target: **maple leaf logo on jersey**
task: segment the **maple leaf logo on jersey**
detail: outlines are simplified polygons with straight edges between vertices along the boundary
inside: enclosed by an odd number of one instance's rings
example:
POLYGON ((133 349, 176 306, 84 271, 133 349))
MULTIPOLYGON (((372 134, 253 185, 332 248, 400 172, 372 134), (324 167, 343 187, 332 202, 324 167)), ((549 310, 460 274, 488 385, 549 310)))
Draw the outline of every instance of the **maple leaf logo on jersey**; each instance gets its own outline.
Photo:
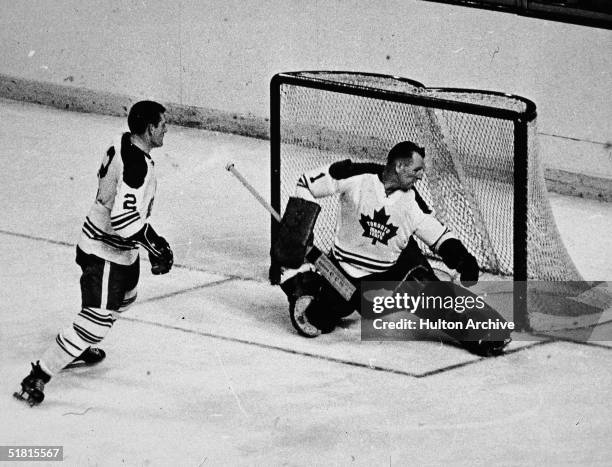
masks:
POLYGON ((398 227, 390 223, 386 224, 390 217, 386 213, 384 207, 379 210, 375 210, 372 218, 361 213, 360 223, 364 230, 363 235, 365 237, 372 238, 372 242, 373 246, 377 242, 387 245, 389 239, 393 238, 397 233, 398 227))

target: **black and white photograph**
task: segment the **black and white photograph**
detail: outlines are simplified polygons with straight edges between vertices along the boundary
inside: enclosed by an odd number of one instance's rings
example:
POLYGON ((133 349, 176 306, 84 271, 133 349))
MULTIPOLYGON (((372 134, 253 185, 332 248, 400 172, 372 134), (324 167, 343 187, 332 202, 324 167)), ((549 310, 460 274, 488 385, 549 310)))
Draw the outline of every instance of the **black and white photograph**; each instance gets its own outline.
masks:
POLYGON ((9 465, 126 466, 604 466, 612 459, 612 150, 612 4, 606 0, 175 0, 0 0, 0 195, 2 199, 0 310, 0 461, 9 465))

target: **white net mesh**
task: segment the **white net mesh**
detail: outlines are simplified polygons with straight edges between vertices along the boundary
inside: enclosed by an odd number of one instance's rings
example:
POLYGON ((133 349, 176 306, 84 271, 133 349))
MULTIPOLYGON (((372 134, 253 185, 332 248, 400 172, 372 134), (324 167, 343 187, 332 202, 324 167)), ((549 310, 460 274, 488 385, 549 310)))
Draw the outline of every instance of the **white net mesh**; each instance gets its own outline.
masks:
MULTIPOLYGON (((281 211, 294 191, 296 182, 303 172, 331 162, 346 159, 384 163, 389 149, 399 141, 410 140, 424 147, 426 152, 426 175, 417 188, 438 219, 450 227, 476 257, 483 270, 502 276, 512 276, 514 264, 513 237, 515 228, 527 229, 527 269, 529 279, 554 280, 580 280, 580 276, 568 255, 559 236, 547 198, 542 169, 538 156, 535 119, 528 126, 528 185, 527 226, 514 226, 514 121, 455 110, 447 110, 448 106, 437 106, 436 101, 452 101, 509 110, 519 113, 526 111, 526 103, 519 98, 496 93, 473 91, 429 89, 414 81, 385 76, 353 73, 309 72, 295 75, 317 82, 330 83, 333 90, 325 90, 288 83, 280 85, 280 186, 272 188, 280 190, 281 211), (421 102, 399 102, 387 100, 390 93, 424 97, 421 102)), ((323 250, 329 250, 333 240, 337 207, 336 198, 321 199, 322 210, 315 231, 316 244, 323 250)))

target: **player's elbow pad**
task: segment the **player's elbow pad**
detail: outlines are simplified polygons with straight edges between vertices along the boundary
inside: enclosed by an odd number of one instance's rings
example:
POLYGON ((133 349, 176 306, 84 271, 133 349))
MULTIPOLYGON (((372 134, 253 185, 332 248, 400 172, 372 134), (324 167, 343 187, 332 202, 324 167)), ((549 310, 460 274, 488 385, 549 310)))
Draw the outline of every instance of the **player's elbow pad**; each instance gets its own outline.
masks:
POLYGON ((467 286, 473 285, 477 283, 479 274, 479 266, 474 256, 470 254, 463 244, 457 238, 451 238, 444 241, 438 248, 438 253, 441 257, 445 265, 456 270, 460 273, 461 282, 467 286))

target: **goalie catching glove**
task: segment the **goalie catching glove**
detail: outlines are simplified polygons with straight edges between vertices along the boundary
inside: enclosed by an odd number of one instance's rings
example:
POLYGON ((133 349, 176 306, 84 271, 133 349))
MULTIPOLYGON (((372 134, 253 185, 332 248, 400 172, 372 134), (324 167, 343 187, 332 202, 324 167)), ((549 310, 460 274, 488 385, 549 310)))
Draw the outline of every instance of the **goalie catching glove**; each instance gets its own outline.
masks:
POLYGON ((446 240, 439 246, 438 253, 442 258, 444 264, 450 268, 457 270, 460 274, 460 279, 462 284, 467 287, 471 287, 478 282, 479 274, 479 266, 474 256, 470 254, 463 244, 457 239, 451 238, 446 240))
POLYGON ((165 274, 171 270, 173 263, 173 253, 168 243, 163 237, 159 236, 149 224, 145 224, 145 226, 137 233, 131 239, 141 245, 148 251, 152 274, 156 275, 165 274))

